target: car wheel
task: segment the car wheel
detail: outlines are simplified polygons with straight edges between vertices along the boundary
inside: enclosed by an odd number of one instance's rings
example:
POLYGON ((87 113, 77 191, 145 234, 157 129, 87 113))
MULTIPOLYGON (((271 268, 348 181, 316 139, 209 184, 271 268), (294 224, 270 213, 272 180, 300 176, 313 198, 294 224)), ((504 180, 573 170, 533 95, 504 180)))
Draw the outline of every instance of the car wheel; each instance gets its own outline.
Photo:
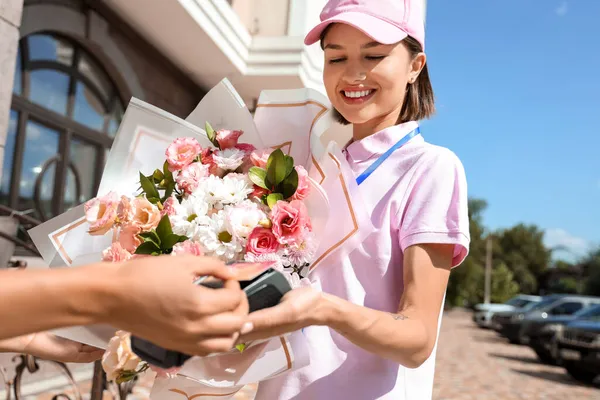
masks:
POLYGON ((578 381, 589 384, 593 383, 593 382, 598 374, 590 371, 580 369, 580 368, 573 365, 566 365, 565 367, 569 375, 578 381))
POLYGON ((542 350, 534 349, 535 352, 541 362, 545 364, 552 365, 557 365, 557 361, 553 356, 552 358, 552 354, 542 350))

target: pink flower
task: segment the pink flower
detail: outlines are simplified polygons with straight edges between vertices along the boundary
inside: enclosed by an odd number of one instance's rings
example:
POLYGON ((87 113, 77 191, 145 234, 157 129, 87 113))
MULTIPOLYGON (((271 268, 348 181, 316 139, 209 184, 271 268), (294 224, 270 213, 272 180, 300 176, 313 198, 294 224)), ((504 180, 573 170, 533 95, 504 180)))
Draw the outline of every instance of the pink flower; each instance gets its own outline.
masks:
POLYGON ((117 208, 117 212, 118 222, 121 224, 126 224, 130 222, 131 212, 131 202, 129 198, 125 196, 121 196, 121 199, 119 203, 117 208))
POLYGON ((272 229, 273 233, 280 243, 285 244, 293 244, 303 239, 303 232, 305 228, 311 230, 311 224, 307 209, 304 203, 298 200, 293 200, 289 203, 285 201, 280 200, 275 205, 271 211, 271 220, 273 225, 272 229))
POLYGON ((132 201, 131 223, 142 231, 146 232, 155 228, 161 220, 161 213, 157 206, 151 203, 144 197, 137 197, 132 201))
POLYGON ((225 174, 225 170, 222 169, 218 166, 213 153, 210 154, 208 154, 205 158, 203 155, 202 162, 203 164, 208 166, 208 170, 210 175, 213 175, 221 177, 225 174))
POLYGON ((266 168, 267 162, 270 155, 273 151, 273 149, 265 149, 257 151, 253 151, 250 156, 250 159, 254 166, 256 166, 262 168, 266 168))
POLYGON ((177 171, 182 169, 191 163, 201 153, 202 149, 200 144, 196 139, 188 137, 183 137, 175 140, 166 150, 166 156, 170 171, 177 171))
POLYGON ((249 154, 255 151, 257 149, 252 144, 244 143, 239 143, 234 147, 236 148, 243 151, 247 154, 249 154))
POLYGON ((305 199, 308 195, 310 191, 310 184, 308 174, 304 167, 299 165, 294 167, 298 174, 298 185, 296 190, 292 198, 294 200, 301 200, 305 199))
POLYGON ((216 133, 216 139, 218 143, 221 150, 223 150, 235 147, 237 145, 239 138, 244 132, 240 130, 218 130, 216 133))
POLYGON ((119 242, 114 242, 110 247, 103 251, 102 256, 102 261, 109 262, 120 262, 129 260, 132 256, 132 254, 123 248, 119 242))
POLYGON ((139 227, 132 224, 130 224, 122 227, 119 234, 118 242, 121 246, 125 250, 133 254, 138 246, 141 244, 141 240, 137 236, 141 231, 139 227))
POLYGON ((84 207, 86 219, 90 226, 88 232, 91 235, 103 235, 111 229, 115 223, 117 218, 117 210, 119 202, 117 194, 113 192, 111 192, 101 197, 92 199, 85 203, 84 207))
POLYGON ((198 186, 201 180, 209 175, 209 166, 198 162, 193 162, 193 163, 183 168, 177 176, 176 181, 177 185, 184 191, 189 194, 193 193, 198 186))
POLYGON ((185 255, 202 256, 203 252, 200 243, 194 242, 188 239, 187 241, 180 243, 175 244, 171 254, 175 256, 185 255))
POLYGON ((248 196, 251 197, 255 197, 260 200, 262 201, 262 197, 265 195, 270 193, 270 191, 268 190, 255 185, 254 184, 254 189, 252 193, 248 196))
POLYGON ((261 227, 255 227, 249 236, 246 247, 246 251, 259 257, 261 254, 274 253, 279 249, 280 244, 277 238, 270 229, 261 227))
POLYGON ((176 207, 179 203, 176 197, 175 196, 171 196, 164 202, 163 206, 163 210, 161 212, 161 218, 165 215, 172 216, 176 214, 176 207))

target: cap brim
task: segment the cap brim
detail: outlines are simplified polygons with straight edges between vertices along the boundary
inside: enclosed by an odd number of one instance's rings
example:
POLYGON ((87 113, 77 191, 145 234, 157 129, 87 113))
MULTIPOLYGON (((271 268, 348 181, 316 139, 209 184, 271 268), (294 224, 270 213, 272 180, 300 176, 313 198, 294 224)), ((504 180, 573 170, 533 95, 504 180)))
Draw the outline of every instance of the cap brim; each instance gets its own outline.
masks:
POLYGON ((307 46, 313 44, 320 40, 323 32, 331 23, 341 23, 349 25, 359 30, 377 42, 384 44, 391 44, 399 42, 407 37, 407 33, 398 27, 386 21, 370 15, 357 12, 346 12, 323 21, 313 28, 306 36, 304 42, 307 46))

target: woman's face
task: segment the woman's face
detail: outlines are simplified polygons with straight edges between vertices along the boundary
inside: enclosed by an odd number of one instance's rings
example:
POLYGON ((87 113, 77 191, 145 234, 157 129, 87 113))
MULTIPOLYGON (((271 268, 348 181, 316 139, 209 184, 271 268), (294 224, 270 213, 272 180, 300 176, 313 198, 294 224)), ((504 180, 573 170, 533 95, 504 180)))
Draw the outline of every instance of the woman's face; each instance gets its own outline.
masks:
POLYGON ((425 55, 412 59, 406 47, 401 43, 386 45, 378 43, 357 29, 345 24, 336 23, 331 26, 322 41, 325 54, 325 62, 323 75, 325 88, 332 104, 346 120, 354 124, 362 124, 375 120, 397 120, 402 107, 408 82, 415 79, 425 63, 425 55))

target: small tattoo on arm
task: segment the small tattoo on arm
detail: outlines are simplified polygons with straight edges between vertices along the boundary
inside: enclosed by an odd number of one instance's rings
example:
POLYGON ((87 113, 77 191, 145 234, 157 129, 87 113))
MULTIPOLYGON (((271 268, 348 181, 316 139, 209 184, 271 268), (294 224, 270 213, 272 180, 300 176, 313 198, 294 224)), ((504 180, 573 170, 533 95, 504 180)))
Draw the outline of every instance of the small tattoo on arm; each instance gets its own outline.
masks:
POLYGON ((392 317, 396 320, 403 320, 408 319, 408 317, 402 314, 392 314, 392 317))

